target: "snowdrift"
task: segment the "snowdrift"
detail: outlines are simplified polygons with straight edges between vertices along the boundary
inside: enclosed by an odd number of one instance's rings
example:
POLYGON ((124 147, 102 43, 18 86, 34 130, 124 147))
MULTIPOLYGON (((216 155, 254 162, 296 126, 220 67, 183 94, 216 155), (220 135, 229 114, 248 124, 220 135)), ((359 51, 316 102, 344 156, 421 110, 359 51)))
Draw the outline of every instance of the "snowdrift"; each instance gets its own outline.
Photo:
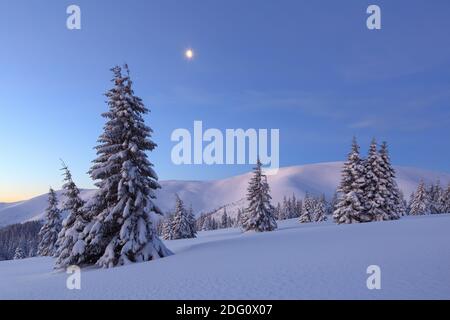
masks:
POLYGON ((281 222, 277 231, 259 234, 253 233, 242 234, 239 230, 234 229, 200 232, 197 239, 166 241, 166 245, 176 254, 164 259, 105 270, 93 268, 81 270, 81 290, 69 290, 65 287, 68 274, 52 272, 53 258, 37 258, 0 262, 0 299, 450 299, 450 252, 448 246, 450 238, 450 215, 436 215, 434 216, 407 217, 397 221, 340 226, 330 223, 300 225, 295 219, 281 222), (381 267, 381 290, 369 290, 366 283, 368 278, 367 269, 371 264, 381 267))

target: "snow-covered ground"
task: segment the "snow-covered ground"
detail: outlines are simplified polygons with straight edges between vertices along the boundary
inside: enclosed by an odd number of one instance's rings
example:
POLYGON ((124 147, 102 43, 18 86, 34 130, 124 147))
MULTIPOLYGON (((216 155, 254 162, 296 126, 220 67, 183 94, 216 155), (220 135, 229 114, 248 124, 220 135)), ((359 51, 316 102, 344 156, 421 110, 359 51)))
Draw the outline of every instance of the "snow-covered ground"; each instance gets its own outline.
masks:
POLYGON ((436 215, 434 216, 408 217, 399 221, 339 226, 330 223, 301 225, 295 220, 283 221, 276 232, 257 234, 243 234, 236 229, 201 232, 198 239, 169 241, 165 244, 177 254, 160 260, 106 270, 91 268, 81 272, 81 290, 66 290, 67 274, 52 272, 53 258, 38 258, 0 262, 0 299, 262 299, 450 299, 450 215, 436 215), (368 290, 366 284, 367 276, 366 271, 369 265, 378 265, 381 269, 381 290, 368 290))
MULTIPOLYGON (((165 211, 172 210, 175 202, 174 194, 178 193, 188 206, 192 204, 195 213, 210 212, 227 205, 227 212, 230 216, 234 217, 238 209, 244 206, 242 199, 246 194, 250 173, 225 179, 212 181, 161 181, 162 188, 157 192, 157 204, 165 211)), ((325 193, 330 199, 339 182, 341 176, 342 162, 331 162, 281 168, 276 175, 269 176, 268 178, 274 203, 282 200, 284 196, 290 196, 294 194, 302 199, 307 191, 316 195, 325 193)), ((32 220, 38 220, 43 218, 48 196, 45 194, 29 200, 10 204, 0 204, 0 227, 16 223, 21 223, 32 220)), ((450 174, 406 167, 395 167, 397 174, 397 181, 406 198, 417 188, 418 183, 422 178, 427 183, 433 183, 439 180, 445 187, 450 181, 450 174)), ((95 190, 82 190, 82 198, 89 199, 94 194, 95 190)))

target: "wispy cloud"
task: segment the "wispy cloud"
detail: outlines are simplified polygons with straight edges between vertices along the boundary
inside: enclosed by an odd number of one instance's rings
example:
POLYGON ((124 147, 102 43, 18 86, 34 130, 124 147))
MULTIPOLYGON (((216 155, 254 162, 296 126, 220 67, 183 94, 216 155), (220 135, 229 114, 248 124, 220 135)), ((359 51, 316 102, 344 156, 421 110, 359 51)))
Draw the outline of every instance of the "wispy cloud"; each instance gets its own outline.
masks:
POLYGON ((361 120, 350 124, 349 127, 353 129, 357 129, 370 128, 376 127, 376 121, 373 119, 364 119, 366 120, 361 120))
POLYGON ((221 92, 204 91, 196 88, 177 86, 170 91, 152 97, 151 100, 160 105, 169 106, 204 108, 225 107, 231 111, 250 112, 266 109, 270 112, 280 112, 284 115, 290 114, 317 117, 334 121, 338 127, 353 129, 373 129, 387 131, 418 131, 425 130, 434 125, 445 125, 450 123, 450 89, 444 88, 434 88, 412 91, 408 88, 391 91, 380 94, 370 91, 365 94, 361 92, 356 92, 352 94, 348 92, 279 90, 275 91, 249 90, 221 92))

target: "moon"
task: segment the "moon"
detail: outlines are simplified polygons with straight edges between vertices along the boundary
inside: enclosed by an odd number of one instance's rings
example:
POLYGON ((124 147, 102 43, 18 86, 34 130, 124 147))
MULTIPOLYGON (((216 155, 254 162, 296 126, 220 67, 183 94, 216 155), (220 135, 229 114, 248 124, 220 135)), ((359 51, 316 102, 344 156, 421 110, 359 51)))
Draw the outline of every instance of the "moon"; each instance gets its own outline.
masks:
POLYGON ((194 58, 194 54, 195 55, 193 50, 191 49, 187 49, 185 52, 185 56, 188 60, 192 60, 194 58))

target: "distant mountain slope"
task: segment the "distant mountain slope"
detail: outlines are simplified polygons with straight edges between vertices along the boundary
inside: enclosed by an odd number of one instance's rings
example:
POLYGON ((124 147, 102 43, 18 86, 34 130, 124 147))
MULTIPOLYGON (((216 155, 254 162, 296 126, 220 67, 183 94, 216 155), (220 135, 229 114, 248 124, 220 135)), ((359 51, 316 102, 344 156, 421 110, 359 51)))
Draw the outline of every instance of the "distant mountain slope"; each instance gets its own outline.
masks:
MULTIPOLYGON (((193 208, 196 213, 214 211, 226 205, 230 214, 234 215, 238 207, 245 205, 245 201, 241 200, 245 197, 250 173, 221 180, 209 181, 161 181, 162 189, 157 192, 157 203, 165 211, 170 211, 174 203, 174 194, 178 193, 188 205, 192 203, 193 208)), ((299 197, 303 197, 307 191, 314 194, 324 193, 330 198, 339 182, 343 162, 333 162, 281 168, 277 174, 268 178, 274 203, 282 200, 283 196, 295 194, 299 197)), ((0 204, 0 226, 32 220, 41 219, 47 203, 47 194, 29 200, 10 204, 0 204)), ((419 181, 423 178, 427 183, 434 182, 439 179, 444 184, 450 183, 450 174, 430 171, 407 167, 396 167, 398 184, 407 198, 414 191, 419 181)), ((92 196, 95 190, 82 190, 82 198, 87 199, 92 196)))
MULTIPOLYGON (((29 200, 13 203, 7 204, 2 207, 0 205, 0 227, 16 223, 21 223, 34 220, 39 220, 43 218, 45 209, 47 206, 48 195, 44 194, 36 197, 29 200)), ((95 190, 82 190, 81 193, 83 199, 87 199, 91 197, 95 192, 95 190)), ((62 191, 57 191, 58 198, 62 199, 61 198, 62 191)))

